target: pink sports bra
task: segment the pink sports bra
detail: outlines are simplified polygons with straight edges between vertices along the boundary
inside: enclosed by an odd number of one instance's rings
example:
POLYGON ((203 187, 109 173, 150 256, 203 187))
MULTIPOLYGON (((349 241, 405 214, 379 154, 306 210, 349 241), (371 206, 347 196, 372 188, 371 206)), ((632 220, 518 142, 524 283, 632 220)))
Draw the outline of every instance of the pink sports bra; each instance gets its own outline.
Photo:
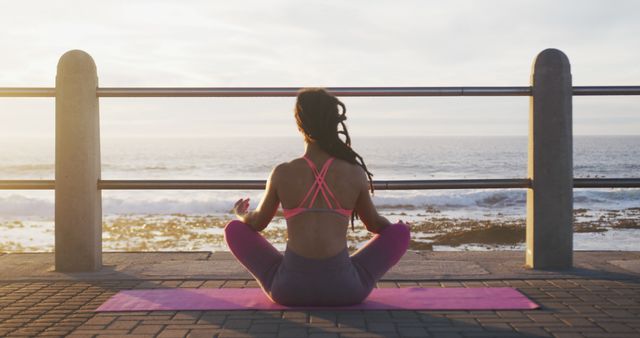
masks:
POLYGON ((327 160, 320 171, 310 159, 305 156, 302 158, 304 158, 312 170, 315 177, 315 181, 312 185, 302 201, 297 208, 287 209, 283 208, 283 213, 286 220, 301 213, 308 211, 334 212, 349 218, 352 212, 352 210, 342 208, 338 201, 329 188, 325 180, 325 176, 334 158, 332 157, 327 160), (312 207, 319 193, 321 193, 326 203, 329 208, 314 208, 312 207), (307 208, 302 207, 311 195, 313 191, 313 195, 310 200, 307 208), (335 203, 335 209, 331 203, 329 197, 331 197, 335 203))

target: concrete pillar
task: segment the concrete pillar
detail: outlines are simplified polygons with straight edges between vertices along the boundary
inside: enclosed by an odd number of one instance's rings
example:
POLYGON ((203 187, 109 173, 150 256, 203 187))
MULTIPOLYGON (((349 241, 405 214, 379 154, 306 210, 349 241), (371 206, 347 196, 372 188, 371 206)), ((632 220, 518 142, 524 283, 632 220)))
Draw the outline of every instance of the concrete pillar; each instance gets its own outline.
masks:
POLYGON ((529 129, 528 173, 533 185, 527 192, 526 249, 526 266, 537 269, 572 269, 573 247, 573 174, 572 147, 572 84, 569 60, 563 52, 555 49, 546 49, 537 56, 534 62, 531 78, 533 92, 530 100, 529 129))
POLYGON ((101 171, 100 148, 99 111, 97 92, 98 83, 96 67, 91 55, 79 50, 73 50, 66 53, 60 58, 57 69, 56 86, 56 151, 55 176, 55 271, 70 272, 95 271, 100 269, 102 264, 102 227, 101 193, 97 185, 101 171))

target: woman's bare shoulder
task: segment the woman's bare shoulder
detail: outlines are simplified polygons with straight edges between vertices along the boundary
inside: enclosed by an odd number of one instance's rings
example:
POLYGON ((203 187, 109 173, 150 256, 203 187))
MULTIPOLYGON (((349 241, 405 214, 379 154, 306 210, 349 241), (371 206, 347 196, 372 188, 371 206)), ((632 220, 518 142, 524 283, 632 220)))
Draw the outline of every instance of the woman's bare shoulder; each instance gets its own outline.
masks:
POLYGON ((279 175, 281 175, 288 170, 290 162, 283 162, 274 166, 272 170, 272 176, 279 175))
POLYGON ((337 162, 340 167, 341 172, 352 180, 357 182, 360 184, 368 184, 368 179, 365 171, 360 165, 351 163, 347 161, 339 159, 337 162))
POLYGON ((272 171, 272 177, 285 177, 290 174, 291 174, 295 167, 299 166, 300 159, 292 159, 292 160, 288 162, 284 162, 280 163, 275 166, 274 167, 272 171))

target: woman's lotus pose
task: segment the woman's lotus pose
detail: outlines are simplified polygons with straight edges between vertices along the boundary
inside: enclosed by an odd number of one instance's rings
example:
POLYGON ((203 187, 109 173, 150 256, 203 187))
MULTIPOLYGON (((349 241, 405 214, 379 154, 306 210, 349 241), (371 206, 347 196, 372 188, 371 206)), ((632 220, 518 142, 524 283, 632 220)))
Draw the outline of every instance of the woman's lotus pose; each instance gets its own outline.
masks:
POLYGON ((409 226, 401 222, 393 224, 377 213, 369 192, 373 192, 371 176, 362 158, 350 146, 350 138, 344 123, 346 110, 343 103, 323 89, 304 89, 299 92, 295 108, 295 119, 305 142, 305 156, 275 166, 267 182, 264 197, 255 211, 248 212, 249 199, 239 199, 233 208, 239 220, 231 221, 225 228, 225 239, 233 255, 249 270, 272 301, 283 305, 332 306, 359 304, 369 295, 376 283, 407 251, 410 235, 409 226), (284 255, 275 249, 259 232, 265 228, 274 216, 281 203, 287 223, 288 239, 284 255), (346 238, 349 221, 353 222, 357 214, 368 230, 376 234, 367 244, 349 257, 346 238), (345 142, 340 138, 339 133, 345 135, 345 142), (338 132, 339 124, 343 130, 338 132))

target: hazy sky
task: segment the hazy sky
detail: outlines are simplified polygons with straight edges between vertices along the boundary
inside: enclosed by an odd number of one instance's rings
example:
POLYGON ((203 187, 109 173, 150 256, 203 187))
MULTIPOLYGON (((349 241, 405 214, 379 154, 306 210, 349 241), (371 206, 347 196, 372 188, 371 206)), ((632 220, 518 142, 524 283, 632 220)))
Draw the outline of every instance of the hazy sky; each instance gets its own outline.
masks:
MULTIPOLYGON (((133 86, 528 86, 532 60, 541 50, 551 47, 563 50, 571 60, 574 85, 640 85, 639 1, 423 1, 156 1, 0 1, 0 87, 25 86, 54 86, 57 60, 66 50, 81 49, 91 54, 97 64, 100 87, 133 86)), ((267 99, 174 98, 101 99, 102 136, 164 136, 297 135, 292 116, 293 98, 267 99)), ((348 108, 348 125, 353 135, 526 135, 529 98, 455 98, 343 98, 348 108)), ((574 99, 574 134, 637 134, 640 129, 640 97, 579 97, 574 99)), ((52 137, 54 129, 54 99, 0 99, 0 136, 38 135, 52 137)))

